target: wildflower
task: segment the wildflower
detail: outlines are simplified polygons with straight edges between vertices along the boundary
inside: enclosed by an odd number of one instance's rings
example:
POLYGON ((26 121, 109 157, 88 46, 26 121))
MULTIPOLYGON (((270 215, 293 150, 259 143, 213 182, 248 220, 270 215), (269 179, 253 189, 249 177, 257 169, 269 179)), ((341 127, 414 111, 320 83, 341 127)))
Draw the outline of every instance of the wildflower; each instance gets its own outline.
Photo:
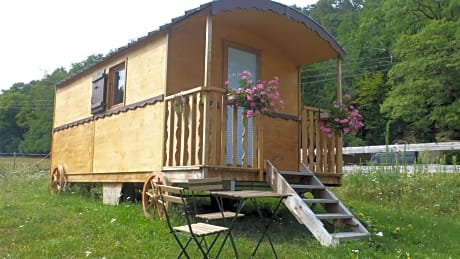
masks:
POLYGON ((114 218, 112 218, 110 222, 111 223, 113 223, 117 220, 114 218))
POLYGON ((401 231, 400 227, 396 227, 395 230, 396 233, 399 233, 401 231))
POLYGON ((408 224, 408 226, 407 226, 409 230, 412 230, 413 228, 412 224, 408 224))
POLYGON ((383 233, 381 232, 379 232, 375 234, 376 236, 383 237, 383 233))
POLYGON ((359 252, 359 250, 357 249, 352 249, 351 251, 354 253, 358 254, 359 252))

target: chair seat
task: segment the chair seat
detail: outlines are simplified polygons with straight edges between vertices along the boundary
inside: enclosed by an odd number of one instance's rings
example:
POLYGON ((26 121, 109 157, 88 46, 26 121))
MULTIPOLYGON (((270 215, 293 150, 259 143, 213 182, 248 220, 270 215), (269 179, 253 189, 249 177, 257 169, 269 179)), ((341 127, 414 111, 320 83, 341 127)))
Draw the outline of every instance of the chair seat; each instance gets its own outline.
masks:
POLYGON ((195 215, 196 218, 206 220, 214 220, 239 217, 244 217, 245 215, 241 213, 240 213, 236 215, 236 212, 228 211, 224 211, 223 213, 221 212, 204 213, 195 215))
MULTIPOLYGON (((204 236, 217 233, 224 232, 229 230, 229 228, 210 224, 202 223, 195 223, 197 224, 192 224, 190 225, 194 234, 197 236, 204 236)), ((190 233, 190 230, 189 225, 184 225, 182 226, 174 227, 173 230, 181 232, 190 233)))

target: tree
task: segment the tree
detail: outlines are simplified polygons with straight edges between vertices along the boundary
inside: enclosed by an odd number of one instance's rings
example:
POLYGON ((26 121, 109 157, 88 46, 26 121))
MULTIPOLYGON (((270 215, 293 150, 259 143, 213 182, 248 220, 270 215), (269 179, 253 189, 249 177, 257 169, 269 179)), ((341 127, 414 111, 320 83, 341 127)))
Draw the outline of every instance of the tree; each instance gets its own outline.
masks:
POLYGON ((26 153, 44 153, 50 151, 50 146, 52 123, 54 92, 54 85, 64 79, 68 75, 66 70, 63 68, 58 68, 51 74, 45 76, 41 81, 35 81, 30 83, 30 89, 23 98, 23 102, 20 106, 18 113, 16 115, 16 122, 21 127, 27 129, 19 146, 19 151, 26 153))
POLYGON ((54 86, 61 81, 70 75, 78 73, 99 62, 103 59, 103 55, 102 54, 92 55, 82 62, 73 63, 68 73, 64 68, 57 68, 53 73, 46 75, 40 80, 35 80, 28 83, 16 83, 9 89, 3 91, 0 95, 0 137, 0 152, 13 153, 11 152, 40 153, 50 152, 50 145, 54 104, 54 86))
POLYGON ((408 127, 403 138, 409 136, 416 136, 415 141, 429 141, 460 138, 460 122, 457 117, 460 112, 460 84, 460 55, 458 51, 460 39, 460 22, 444 19, 438 19, 438 15, 430 14, 437 19, 431 20, 421 31, 413 35, 401 35, 395 44, 394 53, 401 61, 390 70, 390 82, 392 88, 382 107, 382 112, 386 113, 392 120, 398 120, 406 123, 408 127))
POLYGON ((20 104, 24 102, 23 97, 25 92, 29 89, 29 85, 22 83, 16 83, 8 90, 4 90, 0 97, 0 136, 2 136, 0 139, 0 152, 6 153, 10 153, 18 151, 17 148, 22 139, 23 134, 26 132, 26 129, 18 125, 16 121, 16 114, 20 108, 20 104))

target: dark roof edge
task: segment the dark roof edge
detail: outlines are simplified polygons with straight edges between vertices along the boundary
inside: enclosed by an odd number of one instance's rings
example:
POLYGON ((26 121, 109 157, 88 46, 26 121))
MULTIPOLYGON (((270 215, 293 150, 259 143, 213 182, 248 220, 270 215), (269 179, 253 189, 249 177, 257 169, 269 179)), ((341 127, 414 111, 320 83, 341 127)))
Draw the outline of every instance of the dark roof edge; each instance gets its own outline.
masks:
POLYGON ((172 19, 170 23, 161 26, 156 30, 150 32, 146 35, 135 40, 111 52, 101 60, 76 74, 71 75, 62 81, 56 84, 55 87, 59 87, 75 79, 80 75, 87 72, 97 66, 123 51, 127 50, 140 44, 152 38, 160 32, 167 30, 172 26, 205 9, 211 6, 211 14, 215 15, 222 11, 231 11, 235 9, 255 9, 267 11, 271 11, 277 14, 286 16, 288 18, 303 24, 309 29, 317 33, 319 37, 327 41, 332 48, 336 51, 341 59, 345 56, 345 52, 331 34, 315 21, 305 14, 291 7, 276 2, 264 0, 254 0, 250 1, 246 0, 216 0, 211 2, 204 4, 197 8, 186 11, 184 15, 172 19))

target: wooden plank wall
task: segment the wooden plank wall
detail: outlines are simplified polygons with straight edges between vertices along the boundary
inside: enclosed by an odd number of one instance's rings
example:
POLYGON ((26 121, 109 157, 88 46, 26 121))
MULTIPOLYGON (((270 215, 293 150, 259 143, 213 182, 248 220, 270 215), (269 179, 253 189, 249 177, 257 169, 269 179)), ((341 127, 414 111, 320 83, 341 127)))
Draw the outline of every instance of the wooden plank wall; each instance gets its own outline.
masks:
POLYGON ((51 168, 55 168, 59 164, 63 164, 67 174, 71 174, 92 173, 93 142, 94 122, 91 122, 56 132, 53 134, 51 162, 51 168))
POLYGON ((100 119, 96 121, 94 142, 94 173, 138 172, 147 171, 161 170, 162 149, 163 106, 160 102, 156 104, 148 106, 124 113, 100 119))

